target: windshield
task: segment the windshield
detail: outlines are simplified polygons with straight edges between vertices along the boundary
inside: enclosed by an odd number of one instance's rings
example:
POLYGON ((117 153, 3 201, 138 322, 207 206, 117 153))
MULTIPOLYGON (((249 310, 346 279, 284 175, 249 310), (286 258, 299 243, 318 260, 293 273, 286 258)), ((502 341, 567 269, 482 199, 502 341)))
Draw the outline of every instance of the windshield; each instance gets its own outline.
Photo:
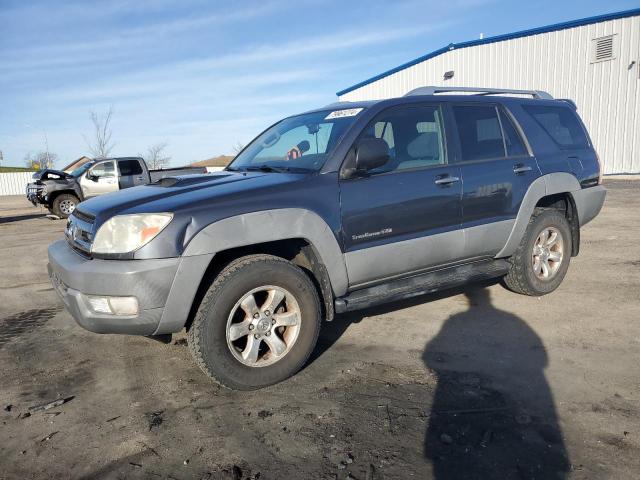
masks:
POLYGON ((88 162, 73 170, 70 174, 71 176, 76 177, 76 178, 80 176, 86 171, 93 165, 93 162, 88 162))
POLYGON ((232 163, 227 169, 241 171, 250 170, 302 172, 319 170, 324 164, 328 156, 346 131, 352 124, 363 108, 352 108, 350 109, 332 110, 305 114, 285 119, 270 128, 254 140, 232 163))

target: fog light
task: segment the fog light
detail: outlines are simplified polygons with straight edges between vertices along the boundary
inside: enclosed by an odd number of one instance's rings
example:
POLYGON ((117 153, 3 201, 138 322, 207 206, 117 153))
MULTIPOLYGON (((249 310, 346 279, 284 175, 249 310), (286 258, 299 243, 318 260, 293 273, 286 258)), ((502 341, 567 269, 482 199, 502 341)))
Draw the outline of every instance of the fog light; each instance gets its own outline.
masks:
POLYGON ((92 310, 96 313, 119 315, 137 315, 139 310, 138 301, 136 297, 122 297, 100 296, 87 296, 87 298, 92 310))

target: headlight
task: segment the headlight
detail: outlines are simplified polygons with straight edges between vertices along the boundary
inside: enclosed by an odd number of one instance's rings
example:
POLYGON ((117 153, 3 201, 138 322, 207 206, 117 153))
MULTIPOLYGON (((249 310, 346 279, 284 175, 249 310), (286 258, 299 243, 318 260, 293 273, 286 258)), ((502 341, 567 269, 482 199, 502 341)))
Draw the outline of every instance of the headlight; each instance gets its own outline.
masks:
POLYGON ((115 216, 110 219, 99 228, 92 245, 92 252, 97 253, 114 254, 131 252, 138 249, 148 243, 160 233, 172 220, 173 214, 169 213, 160 213, 156 214, 138 214, 115 216))

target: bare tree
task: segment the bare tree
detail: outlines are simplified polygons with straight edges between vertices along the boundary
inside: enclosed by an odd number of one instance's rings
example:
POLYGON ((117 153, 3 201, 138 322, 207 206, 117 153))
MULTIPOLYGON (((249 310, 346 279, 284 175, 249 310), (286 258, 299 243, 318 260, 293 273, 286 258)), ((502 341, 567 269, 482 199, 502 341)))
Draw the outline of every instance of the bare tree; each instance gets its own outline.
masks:
POLYGON ((235 155, 237 155, 244 149, 244 145, 241 142, 237 141, 232 148, 233 151, 235 155))
POLYGON ((58 158, 57 154, 47 151, 41 151, 34 154, 30 152, 24 156, 24 161, 27 167, 32 169, 39 170, 50 169, 54 167, 54 163, 58 158))
POLYGON ((83 136, 93 156, 98 159, 107 158, 115 145, 112 141, 111 118, 112 120, 113 111, 110 106, 108 110, 104 115, 99 115, 94 111, 90 111, 90 116, 94 129, 93 136, 90 140, 85 136, 83 136))
POLYGON ((161 169, 166 167, 170 164, 171 156, 166 155, 164 151, 168 144, 166 142, 162 142, 150 146, 147 150, 147 154, 143 157, 149 169, 161 169))

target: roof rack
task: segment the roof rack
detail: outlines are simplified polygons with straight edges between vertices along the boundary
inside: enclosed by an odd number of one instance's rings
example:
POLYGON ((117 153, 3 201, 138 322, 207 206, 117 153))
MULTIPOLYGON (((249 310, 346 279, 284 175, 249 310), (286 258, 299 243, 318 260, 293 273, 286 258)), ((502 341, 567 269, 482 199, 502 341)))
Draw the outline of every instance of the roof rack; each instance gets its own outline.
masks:
POLYGON ((512 94, 530 95, 534 98, 539 99, 554 99, 551 95, 545 91, 535 90, 500 89, 494 88, 457 87, 425 86, 414 89, 408 92, 405 96, 426 95, 434 95, 438 93, 455 92, 471 92, 480 95, 489 95, 512 94))

